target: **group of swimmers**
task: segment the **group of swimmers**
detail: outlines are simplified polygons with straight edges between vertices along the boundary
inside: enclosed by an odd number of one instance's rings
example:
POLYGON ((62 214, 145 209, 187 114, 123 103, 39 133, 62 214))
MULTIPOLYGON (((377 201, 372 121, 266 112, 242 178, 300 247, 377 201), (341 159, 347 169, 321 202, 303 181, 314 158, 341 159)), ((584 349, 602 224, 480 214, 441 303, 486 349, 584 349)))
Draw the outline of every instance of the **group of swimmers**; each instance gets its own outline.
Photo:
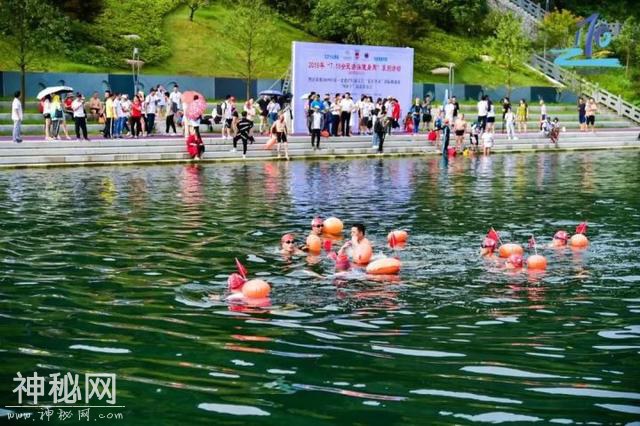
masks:
MULTIPOLYGON (((525 263, 524 254, 524 250, 521 245, 512 243, 503 244, 497 232, 492 227, 482 242, 480 254, 484 257, 489 258, 496 258, 496 249, 500 258, 504 258, 504 267, 508 269, 519 269, 523 268, 525 263)), ((568 232, 560 230, 555 233, 550 244, 541 247, 544 248, 560 249, 568 247, 579 250, 584 249, 588 246, 589 242, 586 236, 587 228, 587 222, 582 222, 576 228, 574 235, 570 236, 568 232)), ((537 253, 538 245, 532 235, 529 241, 529 248, 533 249, 535 254, 529 256, 526 260, 526 265, 529 270, 544 270, 547 266, 547 262, 545 257, 537 253)))

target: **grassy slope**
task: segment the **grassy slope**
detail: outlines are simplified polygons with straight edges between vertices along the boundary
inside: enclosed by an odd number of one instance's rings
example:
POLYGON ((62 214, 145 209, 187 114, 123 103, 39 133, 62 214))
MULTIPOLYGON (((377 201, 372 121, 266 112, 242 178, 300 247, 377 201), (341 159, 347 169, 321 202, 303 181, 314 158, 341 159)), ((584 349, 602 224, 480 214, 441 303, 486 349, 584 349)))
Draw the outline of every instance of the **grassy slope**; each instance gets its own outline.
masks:
MULTIPOLYGON (((188 20, 188 8, 182 7, 169 12, 163 21, 163 32, 171 48, 171 56, 160 63, 143 66, 143 72, 153 74, 171 74, 237 77, 240 66, 233 40, 233 35, 222 34, 220 23, 229 19, 229 7, 214 2, 211 6, 197 10, 194 23, 188 20)), ((447 82, 447 76, 432 75, 430 70, 451 61, 456 64, 456 83, 480 84, 484 86, 495 86, 504 85, 507 76, 502 69, 480 61, 479 55, 483 53, 477 46, 477 40, 446 34, 438 30, 430 30, 425 37, 414 44, 415 54, 414 80, 426 82, 447 82)), ((262 69, 257 78, 279 78, 289 66, 291 41, 320 41, 282 20, 277 20, 279 39, 273 46, 274 66, 262 69)), ((43 56, 41 62, 31 69, 42 71, 87 72, 104 72, 113 71, 70 61, 63 57, 43 56)), ((514 78, 514 86, 534 85, 549 86, 549 81, 523 67, 514 78)), ((15 69, 9 49, 0 41, 0 69, 15 69)), ((114 9, 119 0, 108 0, 107 6, 114 9)))

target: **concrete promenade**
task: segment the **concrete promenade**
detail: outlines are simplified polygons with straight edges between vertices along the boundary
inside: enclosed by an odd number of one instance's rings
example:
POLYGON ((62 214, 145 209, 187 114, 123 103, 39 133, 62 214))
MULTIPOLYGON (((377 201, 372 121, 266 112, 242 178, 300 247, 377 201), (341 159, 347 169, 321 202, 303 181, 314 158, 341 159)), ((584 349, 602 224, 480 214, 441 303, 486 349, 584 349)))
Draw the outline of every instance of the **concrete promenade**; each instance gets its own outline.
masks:
MULTIPOLYGON (((62 140, 48 142, 36 137, 28 137, 20 145, 4 138, 0 142, 0 168, 133 164, 184 163, 193 161, 187 155, 183 138, 165 137, 107 140, 98 137, 88 142, 62 140)), ((551 144, 549 140, 538 133, 520 134, 518 140, 509 141, 504 134, 497 134, 492 153, 525 152, 640 148, 639 128, 599 130, 594 134, 571 131, 561 133, 558 146, 551 144)), ((329 138, 322 138, 320 151, 312 151, 309 136, 289 136, 289 154, 291 159, 323 159, 379 156, 371 145, 371 136, 360 136, 329 138)), ((246 160, 242 160, 241 143, 237 152, 230 152, 232 145, 231 140, 224 140, 218 135, 204 135, 206 151, 201 162, 240 161, 260 161, 277 159, 275 150, 270 151, 263 149, 267 137, 257 137, 255 143, 249 146, 246 160)), ((434 144, 427 141, 425 133, 417 136, 405 134, 395 134, 386 138, 383 157, 410 155, 440 155, 434 144)), ((452 137, 450 146, 456 145, 452 137)))

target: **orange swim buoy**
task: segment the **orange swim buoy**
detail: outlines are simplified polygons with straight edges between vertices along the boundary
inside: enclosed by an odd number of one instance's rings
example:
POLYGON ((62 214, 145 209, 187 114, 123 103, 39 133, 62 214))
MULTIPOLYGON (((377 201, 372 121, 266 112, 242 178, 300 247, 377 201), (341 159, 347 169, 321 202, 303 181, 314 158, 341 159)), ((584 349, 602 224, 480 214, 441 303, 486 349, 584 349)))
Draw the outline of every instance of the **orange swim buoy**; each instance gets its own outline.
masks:
POLYGON ((344 227, 343 222, 339 219, 335 217, 331 217, 324 220, 323 226, 324 224, 323 231, 326 233, 332 235, 338 235, 342 233, 344 227))
POLYGON ((395 238, 395 242, 398 243, 406 243, 406 242, 408 238, 408 234, 406 231, 402 230, 394 230, 389 233, 387 237, 388 242, 391 244, 392 240, 392 238, 395 238))
POLYGON ((547 267, 547 261, 545 257, 541 255, 534 254, 534 255, 529 256, 527 260, 527 265, 529 269, 534 270, 545 270, 547 267))
POLYGON ((353 262, 360 265, 364 265, 368 264, 372 256, 372 249, 371 245, 367 244, 363 244, 357 249, 359 250, 354 250, 353 255, 353 262))
POLYGON ((575 234, 570 238, 569 243, 571 247, 580 249, 585 248, 589 245, 589 242, 586 236, 582 234, 575 234))
POLYGON ((307 237, 306 242, 306 244, 308 249, 310 253, 319 254, 321 251, 322 246, 322 242, 321 238, 316 235, 312 234, 311 234, 307 237))
POLYGON ((401 268, 401 263, 399 259, 395 258, 382 258, 384 259, 379 259, 372 262, 366 267, 366 273, 374 275, 389 275, 398 274, 401 268))
POLYGON ((513 254, 519 255, 523 255, 524 253, 523 247, 521 245, 513 243, 506 243, 508 244, 504 244, 499 247, 499 251, 500 257, 505 258, 506 258, 513 254))
POLYGON ((266 298, 269 294, 271 289, 269 284, 265 281, 258 279, 254 279, 245 283, 242 288, 242 293, 244 297, 249 298, 257 299, 262 298, 266 298))

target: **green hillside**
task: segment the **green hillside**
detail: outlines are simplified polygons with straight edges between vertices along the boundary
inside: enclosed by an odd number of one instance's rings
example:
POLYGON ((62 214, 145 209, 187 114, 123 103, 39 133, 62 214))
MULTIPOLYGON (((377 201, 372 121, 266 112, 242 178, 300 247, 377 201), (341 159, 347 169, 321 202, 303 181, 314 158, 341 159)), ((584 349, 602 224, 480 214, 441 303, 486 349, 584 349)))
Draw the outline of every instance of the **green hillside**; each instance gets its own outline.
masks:
MULTIPOLYGON (((234 40, 235 34, 224 33, 223 26, 230 19, 233 3, 215 1, 197 10, 193 23, 188 20, 189 11, 186 6, 176 7, 176 2, 169 0, 104 0, 104 12, 92 23, 79 23, 72 33, 73 43, 71 48, 52 54, 42 54, 29 68, 33 71, 85 72, 124 72, 128 70, 125 60, 134 47, 139 47, 145 64, 142 71, 148 74, 169 74, 228 77, 239 77, 240 61, 237 54, 241 48, 234 40), (138 40, 126 39, 127 34, 134 34, 138 40)), ((434 26, 421 37, 410 43, 415 49, 414 81, 427 82, 446 82, 447 76, 432 75, 431 70, 449 62, 456 63, 456 83, 481 84, 487 86, 504 85, 505 77, 503 70, 479 59, 483 52, 474 38, 448 34, 434 26)), ((276 30, 271 53, 273 65, 258 68, 257 78, 278 78, 284 73, 290 62, 292 41, 323 41, 291 23, 296 20, 276 14, 273 20, 276 30)), ((549 85, 548 81, 537 74, 523 67, 515 77, 515 85, 549 85)), ((0 38, 0 70, 15 70, 15 50, 0 38)))

